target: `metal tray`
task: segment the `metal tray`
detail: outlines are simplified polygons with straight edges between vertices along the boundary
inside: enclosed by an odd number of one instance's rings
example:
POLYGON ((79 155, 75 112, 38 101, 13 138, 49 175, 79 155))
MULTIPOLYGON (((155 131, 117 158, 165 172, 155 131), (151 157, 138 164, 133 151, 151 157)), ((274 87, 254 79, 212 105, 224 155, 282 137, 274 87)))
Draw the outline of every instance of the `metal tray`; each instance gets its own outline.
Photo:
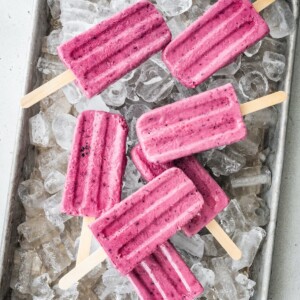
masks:
MULTIPOLYGON (((12 268, 14 251, 18 244, 17 226, 24 220, 24 211, 17 196, 17 188, 20 182, 28 178, 33 167, 35 154, 34 147, 29 144, 28 123, 28 119, 39 111, 39 105, 33 107, 21 112, 19 122, 15 148, 15 153, 11 176, 3 238, 0 250, 0 300, 5 299, 11 299, 9 286, 12 268)), ((280 117, 277 125, 272 147, 274 155, 270 155, 269 165, 272 172, 273 183, 271 188, 265 196, 269 204, 271 212, 270 222, 267 228, 267 237, 263 246, 262 250, 257 256, 253 268, 253 276, 257 282, 256 294, 254 298, 260 300, 267 300, 270 277, 277 213, 280 191, 281 176, 283 163, 286 129, 288 115, 289 101, 286 101, 279 110, 280 117)), ((33 29, 31 34, 30 53, 28 60, 26 85, 24 90, 24 94, 30 91, 40 84, 40 80, 39 76, 36 70, 36 64, 40 53, 42 37, 45 36, 49 27, 48 18, 47 0, 40 0, 35 2, 33 29)), ((296 35, 296 31, 289 37, 287 50, 288 54, 287 63, 287 70, 286 77, 280 88, 290 94, 295 49, 296 35)), ((291 7, 298 22, 300 0, 290 0, 291 7)))

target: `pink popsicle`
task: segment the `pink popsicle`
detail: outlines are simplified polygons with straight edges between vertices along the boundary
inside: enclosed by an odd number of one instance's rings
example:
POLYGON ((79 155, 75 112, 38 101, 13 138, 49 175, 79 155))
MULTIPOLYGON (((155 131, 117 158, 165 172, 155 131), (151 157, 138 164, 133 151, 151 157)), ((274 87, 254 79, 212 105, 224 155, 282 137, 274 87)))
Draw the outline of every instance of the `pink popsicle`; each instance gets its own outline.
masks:
POLYGON ((162 171, 174 165, 182 170, 193 182, 196 187, 203 197, 204 202, 203 206, 196 216, 187 224, 183 228, 183 230, 189 237, 197 233, 203 228, 221 212, 229 203, 229 199, 222 189, 199 163, 195 157, 191 156, 177 160, 173 163, 163 164, 157 164, 148 162, 141 149, 140 145, 136 145, 131 152, 131 157, 136 167, 147 182, 159 175, 158 170, 162 171))
POLYGON ((246 127, 243 121, 237 96, 231 83, 180 101, 155 109, 144 114, 137 120, 136 128, 138 138, 144 153, 148 161, 153 162, 163 163, 213 148, 230 144, 241 140, 246 137, 246 127))
POLYGON ((120 115, 97 111, 84 111, 78 118, 74 136, 72 151, 69 161, 64 193, 62 203, 62 211, 70 215, 77 216, 97 217, 104 211, 110 208, 120 201, 121 197, 122 178, 126 164, 126 141, 128 130, 125 119, 120 115))
POLYGON ((127 274, 148 256, 154 252, 157 247, 165 242, 193 218, 201 208, 203 204, 203 198, 189 178, 180 170, 176 168, 172 168, 167 170, 136 192, 107 211, 102 214, 90 227, 93 233, 112 262, 119 270, 122 274, 127 274))
POLYGON ((146 0, 142 0, 133 5, 112 17, 98 24, 84 33, 59 46, 58 51, 59 56, 63 62, 75 75, 77 84, 81 87, 87 97, 90 98, 99 93, 100 93, 110 85, 148 59, 149 57, 163 49, 171 41, 171 34, 162 16, 152 3, 146 0))
POLYGON ((146 258, 127 275, 135 287, 141 300, 149 300, 178 299, 193 300, 203 292, 203 288, 192 273, 175 249, 168 241, 158 247, 156 251, 146 258))
POLYGON ((206 12, 167 46, 163 52, 163 59, 173 76, 179 80, 186 87, 193 88, 203 82, 209 77, 221 68, 232 62, 236 57, 242 53, 249 47, 254 44, 268 34, 269 30, 268 26, 261 16, 257 13, 249 0, 219 0, 206 12))

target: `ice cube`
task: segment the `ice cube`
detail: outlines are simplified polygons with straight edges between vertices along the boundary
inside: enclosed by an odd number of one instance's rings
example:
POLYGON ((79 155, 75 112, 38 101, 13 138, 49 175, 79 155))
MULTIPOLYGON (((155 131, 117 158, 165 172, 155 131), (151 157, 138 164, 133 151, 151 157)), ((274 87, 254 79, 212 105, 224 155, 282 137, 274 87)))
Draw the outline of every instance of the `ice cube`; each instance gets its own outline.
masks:
POLYGON ((269 51, 266 51, 264 54, 262 64, 266 74, 269 79, 275 81, 275 82, 280 81, 285 71, 286 60, 284 55, 269 51))
POLYGON ((59 115, 53 120, 52 125, 53 134, 54 134, 57 144, 64 149, 69 151, 71 149, 74 132, 76 124, 76 120, 77 121, 75 117, 69 114, 63 114, 59 115))
POLYGON ((222 150, 215 149, 204 152, 201 155, 201 160, 205 166, 209 167, 212 171, 214 175, 218 177, 221 175, 227 176, 231 174, 235 173, 239 171, 246 165, 246 161, 245 157, 231 147, 227 147, 222 150))
POLYGON ((214 288, 217 294, 218 298, 218 299, 227 300, 240 300, 237 296, 237 291, 234 283, 233 276, 225 262, 224 258, 220 257, 222 258, 213 258, 211 261, 215 275, 216 275, 214 288))
POLYGON ((44 206, 45 215, 50 222, 62 232, 63 232, 64 228, 64 222, 65 222, 72 217, 71 216, 61 213, 61 208, 62 192, 58 192, 58 193, 52 196, 45 201, 44 206))
POLYGON ((244 54, 248 57, 252 57, 253 55, 257 54, 262 44, 262 41, 260 41, 258 42, 252 46, 250 47, 246 50, 245 50, 244 54))
POLYGON ((240 69, 241 63, 241 55, 240 55, 236 58, 237 59, 228 65, 217 71, 214 75, 215 76, 227 76, 234 75, 240 69))
POLYGON ((75 300, 79 299, 79 293, 77 289, 77 285, 79 285, 76 283, 70 288, 66 290, 61 290, 56 284, 53 288, 53 289, 55 293, 56 299, 63 300, 75 300))
POLYGON ((118 107, 122 106, 125 102, 127 95, 127 91, 124 82, 123 82, 120 80, 115 83, 111 85, 101 93, 102 98, 105 103, 110 106, 117 107, 118 107))
POLYGON ((204 249, 204 242, 201 238, 200 235, 197 234, 192 237, 187 237, 184 233, 180 232, 177 232, 174 236, 172 236, 170 240, 175 247, 185 251, 190 254, 200 259, 203 257, 204 249))
POLYGON ((186 25, 179 16, 177 16, 171 19, 167 22, 168 26, 170 29, 173 38, 177 37, 181 32, 185 30, 186 26, 186 25))
POLYGON ((248 224, 252 226, 265 226, 269 221, 270 211, 265 201, 254 194, 248 194, 250 195, 245 195, 238 198, 238 202, 241 209, 246 218, 248 224))
POLYGON ((217 247, 216 246, 214 236, 210 234, 205 234, 207 235, 202 235, 201 237, 204 242, 204 255, 207 256, 218 256, 219 252, 217 247))
POLYGON ((29 124, 30 142, 32 145, 43 147, 49 147, 54 145, 53 137, 51 129, 51 126, 44 113, 41 112, 36 115, 30 118, 29 120, 29 124))
POLYGON ((265 230, 259 227, 256 227, 247 232, 237 232, 234 239, 235 242, 242 252, 242 257, 240 260, 232 261, 232 266, 231 266, 234 271, 237 271, 242 269, 246 267, 250 267, 251 266, 263 239, 265 238, 266 234, 265 230))
POLYGON ((192 5, 192 0, 180 0, 176 1, 170 0, 157 0, 157 3, 161 10, 168 16, 174 16, 179 15, 190 9, 190 8, 192 5))
POLYGON ((147 105, 141 104, 133 104, 128 107, 124 108, 124 109, 123 113, 125 118, 128 123, 134 118, 138 118, 143 114, 151 110, 147 105))
POLYGON ((137 1, 135 0, 111 0, 110 3, 111 8, 114 12, 118 12, 123 10, 129 6, 135 3, 137 1))
POLYGON ((53 19, 58 19, 60 15, 60 0, 47 0, 48 7, 50 8, 50 11, 53 19))
POLYGON ((80 100, 81 101, 77 103, 76 102, 75 107, 78 113, 80 113, 87 110, 96 110, 108 112, 110 111, 109 107, 105 104, 101 95, 98 95, 90 99, 88 99, 84 98, 80 100))
POLYGON ((71 263, 71 261, 69 257, 65 247, 61 240, 61 239, 58 235, 47 242, 42 244, 40 248, 38 249, 38 253, 42 261, 44 266, 45 266, 50 277, 53 281, 57 279, 61 274, 71 263))
POLYGON ((62 36, 61 29, 56 29, 58 30, 52 30, 48 36, 43 38, 42 51, 48 53, 48 54, 57 55, 57 48, 62 42, 62 36))
POLYGON ((260 72, 258 71, 252 71, 248 73, 247 72, 244 76, 243 75, 239 81, 239 86, 242 92, 245 97, 251 100, 258 98, 267 94, 269 87, 267 78, 260 72))
POLYGON ((44 271, 42 263, 39 257, 36 252, 32 250, 26 251, 20 249, 16 249, 14 256, 14 265, 11 278, 10 287, 15 290, 22 294, 31 294, 31 287, 33 280, 37 277, 44 271))
POLYGON ((18 229, 18 233, 22 236, 30 243, 35 246, 38 246, 48 241, 52 240, 54 236, 58 234, 58 233, 57 229, 43 216, 41 215, 27 220, 23 223, 20 224, 17 229, 18 229))
POLYGON ((44 186, 46 191, 50 194, 54 194, 59 191, 63 189, 65 180, 65 175, 64 175, 58 171, 54 170, 55 171, 50 172, 46 178, 44 182, 44 186))
POLYGON ((81 91, 73 81, 72 83, 71 83, 67 85, 62 88, 63 92, 69 103, 74 104, 75 104, 85 99, 85 98, 81 91))
POLYGON ((265 9, 264 8, 263 16, 268 25, 270 29, 270 35, 274 38, 282 38, 291 34, 294 30, 296 26, 294 16, 290 8, 288 3, 284 0, 277 0, 271 5, 265 9))
POLYGON ((248 229, 248 224, 246 219, 237 201, 238 200, 232 199, 229 204, 217 217, 217 218, 220 222, 221 225, 225 231, 228 235, 233 236, 237 230, 239 230, 243 231, 248 229))
POLYGON ((211 270, 203 267, 203 266, 200 262, 195 264, 191 267, 192 274, 193 273, 197 279, 201 284, 205 291, 206 291, 214 286, 215 282, 215 273, 211 270))
POLYGON ((50 300, 54 298, 54 293, 52 289, 50 288, 49 283, 51 283, 51 281, 49 275, 46 273, 34 278, 31 288, 31 293, 33 296, 33 300, 50 300))
POLYGON ((63 94, 60 93, 58 96, 53 99, 54 101, 54 103, 48 107, 45 111, 45 115, 47 119, 50 122, 52 122, 55 117, 60 114, 66 114, 70 112, 71 108, 71 106, 63 95, 63 94))
POLYGON ((168 72, 162 67, 156 63, 154 63, 152 59, 143 64, 142 68, 142 72, 139 79, 137 84, 136 91, 137 95, 147 102, 151 103, 155 102, 155 103, 159 102, 168 97, 171 93, 174 86, 174 81, 168 72))
POLYGON ((238 274, 235 278, 238 294, 239 298, 242 299, 250 299, 254 294, 254 287, 256 284, 256 282, 255 282, 247 277, 247 276, 241 273, 238 273, 238 274))
POLYGON ((53 77, 57 76, 64 72, 66 68, 65 67, 62 63, 57 57, 58 56, 50 55, 46 55, 45 53, 44 57, 40 57, 37 64, 37 69, 42 73, 46 75, 51 75, 49 76, 53 77))
POLYGON ((247 115, 245 118, 245 122, 252 127, 264 128, 268 128, 272 126, 276 125, 278 119, 278 115, 277 111, 275 107, 270 107, 247 115))
POLYGON ((18 194, 26 211, 26 216, 29 217, 33 217, 40 214, 41 213, 43 209, 43 205, 46 198, 46 196, 43 184, 40 180, 35 180, 31 179, 20 183, 19 187, 18 188, 18 194))

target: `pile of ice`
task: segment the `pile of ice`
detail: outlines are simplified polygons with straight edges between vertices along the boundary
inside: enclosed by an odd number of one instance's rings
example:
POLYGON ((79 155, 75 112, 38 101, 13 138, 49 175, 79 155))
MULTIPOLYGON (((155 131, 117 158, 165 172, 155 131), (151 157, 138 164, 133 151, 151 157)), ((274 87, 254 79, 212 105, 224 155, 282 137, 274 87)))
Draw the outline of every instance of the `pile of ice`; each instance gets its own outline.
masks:
MULTIPOLYGON (((68 291, 61 291, 57 285, 58 279, 74 266, 81 224, 81 219, 60 214, 60 204, 74 128, 78 113, 90 109, 118 112, 124 115, 129 125, 128 152, 137 141, 135 126, 137 118, 151 109, 230 82, 234 85, 242 102, 276 91, 280 80, 284 79, 286 58, 286 37, 293 31, 295 24, 290 8, 284 0, 279 0, 264 11, 263 15, 270 27, 272 34, 249 49, 228 66, 221 70, 202 85, 193 90, 186 89, 172 78, 158 55, 154 56, 141 66, 111 86, 101 94, 90 100, 86 99, 74 84, 69 85, 41 102, 39 113, 30 119, 30 139, 36 150, 36 163, 29 179, 20 184, 18 193, 26 212, 26 221, 19 225, 20 246, 15 253, 11 284, 13 299, 134 299, 138 298, 127 278, 122 276, 106 261, 68 291)), ((231 197, 231 204, 217 217, 218 221, 243 251, 243 258, 234 263, 206 230, 189 239, 180 232, 170 239, 206 290, 200 299, 249 299, 255 291, 255 282, 249 278, 249 271, 266 234, 263 228, 269 222, 269 208, 262 195, 271 187, 271 173, 266 162, 274 150, 268 147, 272 138, 277 120, 277 108, 270 108, 250 115, 245 118, 249 133, 246 140, 227 147, 210 150, 197 156, 231 197)), ((56 49, 57 45, 131 4, 135 0, 48 0, 52 17, 51 22, 52 30, 43 42, 42 54, 37 66, 45 82, 64 71, 64 67, 58 59, 56 49)), ((208 0, 156 0, 157 7, 162 11, 175 37, 209 8, 212 3, 208 0)), ((141 178, 128 156, 122 196, 126 197, 143 185, 141 178)))

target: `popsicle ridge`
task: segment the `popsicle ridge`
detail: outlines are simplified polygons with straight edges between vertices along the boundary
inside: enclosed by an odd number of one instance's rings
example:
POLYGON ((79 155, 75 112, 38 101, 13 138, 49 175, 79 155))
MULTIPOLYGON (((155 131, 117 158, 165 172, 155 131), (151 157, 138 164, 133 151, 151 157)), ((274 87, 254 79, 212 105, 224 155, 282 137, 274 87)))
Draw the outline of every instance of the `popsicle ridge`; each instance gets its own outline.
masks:
POLYGON ((109 19, 102 22, 80 35, 65 43, 58 48, 58 53, 61 59, 68 68, 72 70, 77 79, 76 82, 84 91, 89 98, 102 91, 111 84, 131 70, 135 68, 155 53, 163 49, 171 41, 171 33, 159 11, 148 1, 142 0, 109 19))
POLYGON ((121 272, 125 274, 132 270, 136 264, 140 262, 154 251, 156 247, 163 243, 178 230, 196 215, 203 205, 203 198, 197 190, 191 180, 180 170, 176 168, 171 168, 163 173, 145 186, 129 197, 116 205, 108 211, 102 214, 91 226, 92 231, 112 261, 121 272))
POLYGON ((141 116, 138 120, 136 126, 138 137, 145 156, 148 161, 163 163, 173 160, 212 148, 236 142, 242 139, 246 136, 246 128, 243 121, 237 97, 231 83, 223 86, 180 101, 153 110, 141 116))
POLYGON ((72 154, 69 161, 68 168, 68 175, 66 181, 62 204, 62 211, 68 214, 81 216, 98 217, 101 212, 111 207, 116 203, 120 201, 121 191, 121 182, 126 163, 125 152, 125 146, 128 129, 125 120, 121 116, 98 111, 86 111, 79 115, 74 137, 72 154))
POLYGON ((163 52, 163 59, 173 76, 177 78, 181 83, 190 88, 194 88, 204 81, 219 69, 227 65, 238 55, 243 52, 249 47, 268 34, 269 29, 266 23, 255 10, 250 1, 246 0, 219 0, 202 16, 189 27, 167 46, 163 52))

